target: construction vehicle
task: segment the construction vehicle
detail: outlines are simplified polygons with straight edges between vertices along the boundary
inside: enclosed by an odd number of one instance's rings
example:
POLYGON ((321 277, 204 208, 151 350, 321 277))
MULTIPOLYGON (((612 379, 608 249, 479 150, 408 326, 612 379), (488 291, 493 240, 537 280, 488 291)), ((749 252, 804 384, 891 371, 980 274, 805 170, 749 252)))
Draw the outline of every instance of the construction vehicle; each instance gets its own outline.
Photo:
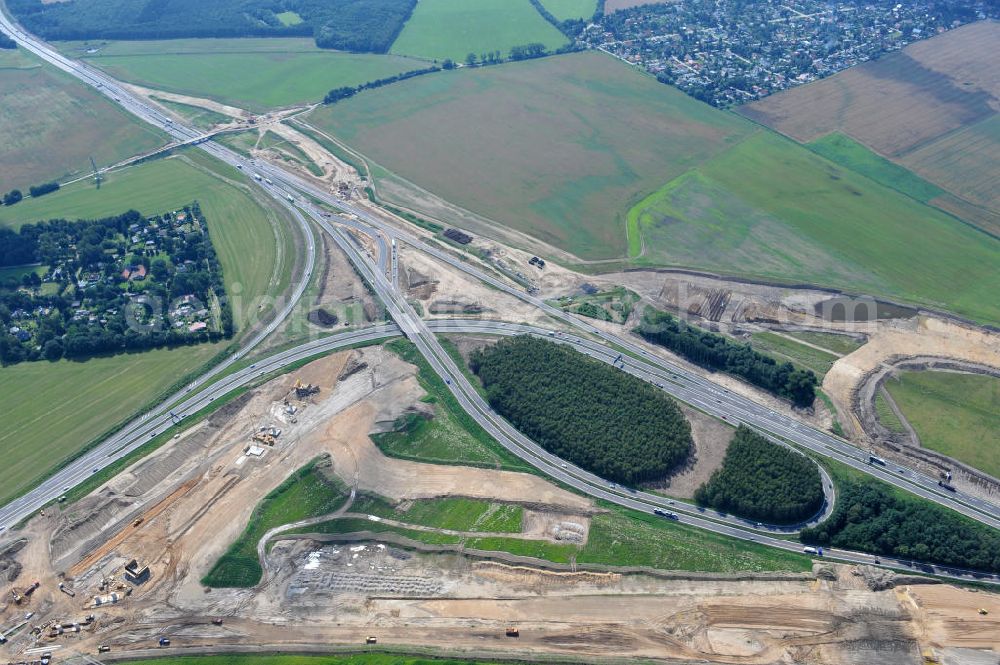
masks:
POLYGON ((519 629, 514 626, 508 626, 505 631, 506 637, 517 638, 519 637, 519 629))
POLYGON ((373 645, 377 643, 377 637, 375 636, 368 636, 365 643, 369 645, 373 645))
POLYGON ((132 525, 133 527, 137 527, 141 525, 143 523, 144 519, 143 517, 140 517, 134 520, 132 525))
POLYGON ((13 600, 15 604, 20 604, 22 600, 22 597, 16 588, 12 588, 10 593, 11 593, 13 600))
POLYGON ((40 582, 36 580, 29 587, 25 589, 24 594, 25 597, 28 597, 32 595, 36 589, 40 588, 40 582))
POLYGON ((216 618, 212 619, 212 624, 218 626, 224 625, 223 624, 223 619, 221 618, 216 618))
POLYGON ((110 651, 110 645, 104 644, 106 645, 100 645, 98 648, 98 653, 105 653, 110 651))
POLYGON ((988 610, 984 608, 979 608, 978 613, 983 616, 988 615, 988 610))
POLYGON ((265 431, 259 431, 254 433, 251 437, 252 440, 273 447, 277 442, 274 436, 269 433, 265 431))
POLYGON ((304 398, 319 392, 320 388, 311 384, 303 384, 300 379, 297 379, 294 385, 294 389, 297 397, 304 398))

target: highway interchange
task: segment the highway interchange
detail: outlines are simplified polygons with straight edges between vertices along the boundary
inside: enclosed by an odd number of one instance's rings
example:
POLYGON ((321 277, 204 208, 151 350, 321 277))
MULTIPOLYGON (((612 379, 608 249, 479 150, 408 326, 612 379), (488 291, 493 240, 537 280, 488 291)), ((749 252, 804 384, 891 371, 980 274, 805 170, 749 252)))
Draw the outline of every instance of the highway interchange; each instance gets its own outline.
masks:
MULTIPOLYGON (((733 424, 743 422, 771 436, 831 458, 999 529, 1000 507, 971 495, 942 491, 935 479, 896 465, 886 467, 870 464, 868 454, 847 442, 756 403, 678 365, 665 361, 634 341, 609 333, 566 313, 351 204, 284 169, 261 162, 254 163, 181 124, 132 95, 112 77, 66 57, 18 27, 0 11, 0 28, 25 48, 96 89, 129 112, 168 133, 179 142, 192 143, 217 158, 250 174, 270 196, 287 208, 299 224, 308 247, 303 274, 286 305, 242 346, 241 350, 151 411, 41 483, 38 487, 0 509, 0 528, 9 528, 103 468, 119 460, 174 423, 172 412, 183 417, 202 409, 237 388, 314 355, 402 334, 412 341, 469 414, 501 444, 547 474, 587 495, 644 512, 666 509, 680 514, 683 522, 706 530, 797 552, 802 546, 779 537, 781 530, 698 509, 660 497, 614 486, 549 454, 493 412, 439 343, 436 333, 533 334, 560 341, 656 385, 681 400, 733 424), (342 333, 284 351, 208 383, 243 359, 247 352, 276 329, 293 309, 313 273, 315 257, 313 231, 302 212, 333 239, 384 304, 395 324, 342 333), (407 244, 541 310, 586 335, 579 336, 528 326, 473 320, 423 321, 397 289, 397 244, 407 244), (344 228, 351 227, 374 238, 377 244, 377 261, 370 257, 344 228), (334 217, 308 202, 309 197, 347 215, 334 217)), ((990 575, 881 557, 882 565, 959 578, 1000 583, 1000 575, 990 575)), ((871 555, 829 549, 826 556, 854 563, 874 563, 871 555)))

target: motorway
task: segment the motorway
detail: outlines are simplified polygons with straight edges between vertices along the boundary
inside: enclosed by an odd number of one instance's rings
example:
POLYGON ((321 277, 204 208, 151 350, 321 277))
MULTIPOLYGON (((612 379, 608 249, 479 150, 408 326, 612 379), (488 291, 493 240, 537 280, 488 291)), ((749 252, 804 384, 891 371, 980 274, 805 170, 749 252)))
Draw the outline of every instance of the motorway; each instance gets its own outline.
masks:
MULTIPOLYGON (((944 493, 933 479, 898 466, 896 471, 869 464, 867 453, 842 440, 808 426, 725 389, 707 379, 656 356, 630 339, 618 337, 550 306, 359 208, 274 165, 252 162, 171 119, 129 94, 114 78, 65 57, 0 16, 0 27, 23 47, 102 92, 120 106, 181 141, 189 141, 224 162, 261 176, 257 181, 265 191, 293 211, 308 240, 308 274, 312 273, 314 238, 297 205, 339 245, 385 305, 391 317, 442 377, 460 404, 497 440, 544 472, 589 495, 648 513, 668 500, 653 495, 633 493, 615 487, 546 453, 493 412, 442 348, 433 331, 396 289, 396 242, 403 242, 545 311, 554 318, 605 342, 601 344, 578 338, 568 341, 590 354, 606 357, 623 349, 621 368, 656 384, 686 402, 732 423, 744 422, 764 432, 842 462, 999 529, 1000 510, 996 505, 961 493, 944 493), (376 265, 343 227, 347 226, 363 231, 378 242, 376 265), (298 198, 303 193, 347 214, 331 223, 329 214, 298 198), (385 237, 391 239, 392 251, 387 251, 385 237)), ((10 526, 104 466, 116 461, 171 424, 172 417, 163 407, 127 427, 26 495, 0 509, 0 526, 10 526)), ((336 335, 278 354, 204 387, 208 378, 228 368, 247 352, 243 349, 183 392, 201 389, 172 408, 183 416, 207 405, 236 386, 314 354, 357 343, 389 335, 392 327, 336 335)), ((801 547, 719 515, 713 517, 685 514, 683 522, 709 530, 791 551, 801 547)), ((467 324, 468 331, 510 334, 523 331, 552 337, 559 333, 541 330, 513 330, 504 324, 481 321, 467 324)), ((872 563, 872 556, 835 550, 827 556, 860 563, 872 563)), ((923 571, 971 579, 969 571, 926 566, 923 571)), ((291 304, 267 326, 273 331, 291 309, 291 304)), ((883 558, 883 565, 910 568, 907 562, 883 558)), ((975 579, 1000 582, 1000 576, 975 575, 975 579)), ((677 504, 668 504, 677 512, 688 510, 677 504)), ((250 343, 261 340, 263 329, 250 343)), ((299 296, 306 279, 296 288, 299 296)))

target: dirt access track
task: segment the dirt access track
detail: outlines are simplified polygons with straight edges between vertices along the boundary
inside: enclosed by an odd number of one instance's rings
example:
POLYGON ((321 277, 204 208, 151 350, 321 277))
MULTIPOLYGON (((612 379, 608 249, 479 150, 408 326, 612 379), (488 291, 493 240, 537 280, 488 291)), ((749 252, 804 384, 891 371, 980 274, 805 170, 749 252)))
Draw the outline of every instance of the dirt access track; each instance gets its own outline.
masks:
POLYGON ((413 368, 380 346, 333 354, 252 390, 131 467, 77 504, 33 519, 19 534, 28 544, 12 555, 24 568, 15 585, 38 578, 42 586, 20 606, 5 596, 0 621, 5 629, 32 610, 32 625, 46 626, 38 638, 19 630, 0 651, 12 661, 24 658, 25 649, 43 647, 65 658, 109 643, 114 654, 152 649, 158 636, 169 635, 175 648, 244 648, 256 644, 267 650, 297 650, 333 644, 360 645, 368 635, 377 635, 379 643, 475 653, 657 659, 666 662, 852 664, 919 664, 921 651, 931 649, 945 658, 951 650, 963 657, 1000 649, 1000 596, 941 587, 872 591, 848 569, 827 569, 826 574, 660 575, 546 569, 542 562, 501 563, 458 551, 422 551, 351 537, 278 539, 267 556, 269 576, 259 589, 205 589, 199 581, 243 529, 258 501, 296 470, 323 453, 344 483, 400 500, 452 495, 530 504, 524 534, 539 538, 554 520, 572 517, 585 523, 598 508, 534 475, 407 462, 383 457, 367 434, 386 427, 406 410, 427 408, 413 368), (282 429, 276 444, 258 457, 247 453, 250 435, 262 426, 282 429), (133 557, 150 565, 150 580, 135 585, 123 582, 122 566, 133 557), (291 390, 296 379, 319 386, 319 393, 299 400, 291 390), (49 638, 53 622, 82 624, 82 630, 49 638), (94 597, 115 591, 119 600, 95 607, 94 597), (516 641, 503 635, 511 623, 520 629, 516 641), (60 581, 76 592, 73 598, 57 589, 60 581))

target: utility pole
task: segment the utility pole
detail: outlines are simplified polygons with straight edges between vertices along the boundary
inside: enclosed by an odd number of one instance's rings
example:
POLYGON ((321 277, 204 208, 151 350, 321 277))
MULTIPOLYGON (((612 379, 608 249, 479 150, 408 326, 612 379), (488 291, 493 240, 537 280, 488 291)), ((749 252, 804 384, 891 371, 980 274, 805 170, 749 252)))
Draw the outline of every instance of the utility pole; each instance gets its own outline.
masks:
POLYGON ((92 165, 94 178, 95 183, 98 190, 100 189, 100 186, 103 179, 101 173, 96 165, 94 158, 91 155, 90 160, 92 165))

